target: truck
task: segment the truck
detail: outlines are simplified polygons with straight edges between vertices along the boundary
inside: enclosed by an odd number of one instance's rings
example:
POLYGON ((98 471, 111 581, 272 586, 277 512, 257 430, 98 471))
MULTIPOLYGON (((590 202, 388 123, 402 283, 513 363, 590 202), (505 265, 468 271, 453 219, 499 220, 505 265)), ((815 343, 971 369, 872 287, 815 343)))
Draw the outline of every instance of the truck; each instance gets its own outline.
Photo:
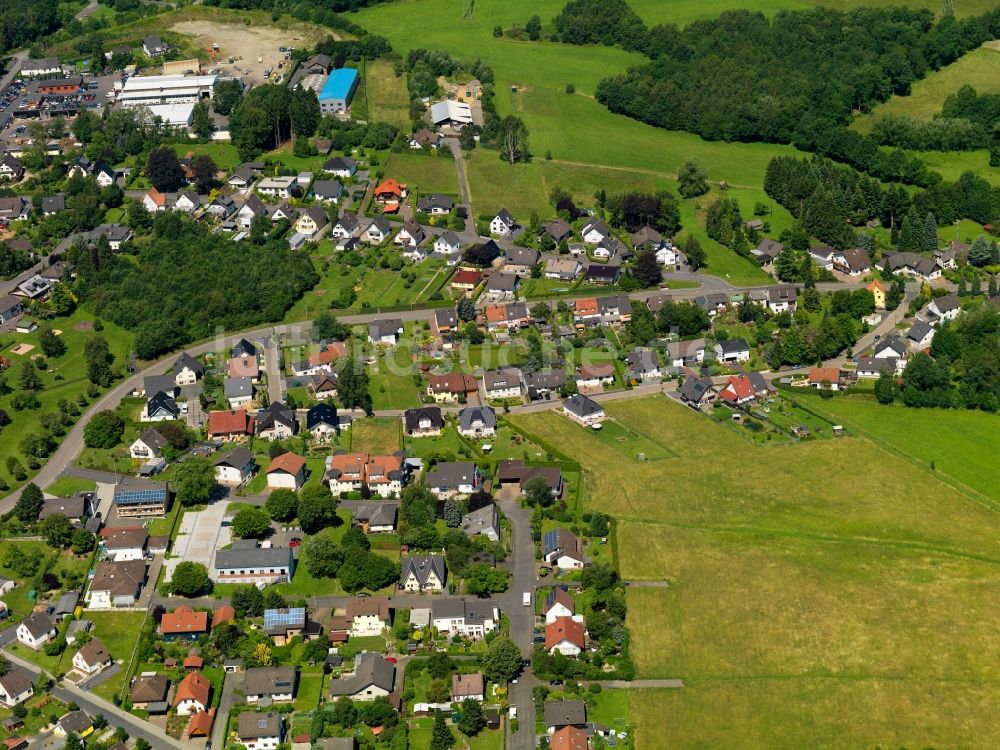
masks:
POLYGON ((532 599, 530 592, 524 592, 522 598, 523 606, 530 606, 532 599))

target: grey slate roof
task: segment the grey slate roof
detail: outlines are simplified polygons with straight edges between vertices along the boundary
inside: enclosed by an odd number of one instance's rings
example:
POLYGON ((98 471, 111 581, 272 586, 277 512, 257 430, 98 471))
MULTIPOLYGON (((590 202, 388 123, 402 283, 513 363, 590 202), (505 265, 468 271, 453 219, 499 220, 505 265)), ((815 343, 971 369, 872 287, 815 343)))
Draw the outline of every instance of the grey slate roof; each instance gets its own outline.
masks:
POLYGON ((399 507, 397 503, 383 502, 375 502, 358 505, 354 512, 354 520, 359 523, 366 522, 371 526, 395 526, 399 507))
POLYGON ((297 670, 293 665, 284 667, 261 667, 247 669, 245 673, 245 695, 267 696, 290 693, 294 695, 297 676, 297 670))
POLYGON ((150 399, 158 393, 164 393, 170 396, 174 396, 177 388, 173 376, 169 375, 154 375, 143 377, 143 386, 146 397, 150 399))
POLYGON ((681 398, 686 401, 695 404, 700 403, 702 399, 708 391, 712 389, 713 385, 711 379, 702 379, 691 377, 686 378, 679 391, 681 398))
POLYGON ((415 576, 420 586, 425 586, 431 574, 435 575, 440 583, 445 583, 446 572, 445 559, 439 555, 431 555, 429 556, 405 556, 400 559, 401 569, 400 581, 405 582, 411 573, 415 576))
POLYGON ((563 401, 563 407, 568 411, 578 417, 583 418, 595 415, 603 412, 603 408, 594 400, 582 394, 576 394, 571 397, 563 401))
POLYGON ((441 194, 430 194, 420 199, 417 204, 418 210, 427 212, 434 208, 440 208, 450 212, 455 204, 453 199, 449 196, 441 194))
POLYGON ((174 362, 172 369, 175 375, 186 368, 192 370, 199 377, 204 373, 204 366, 196 359, 184 351, 174 362))
POLYGON ((482 422, 485 428, 495 428, 497 423, 496 414, 495 410, 488 406, 470 406, 461 410, 459 414, 459 423, 460 429, 465 430, 471 429, 474 422, 482 422))
POLYGON ((547 701, 544 706, 544 722, 547 727, 560 727, 570 725, 582 725, 586 723, 586 704, 580 700, 564 700, 562 701, 547 701))
POLYGON ((261 548, 257 547, 242 547, 216 551, 215 558, 215 570, 240 568, 277 567, 290 567, 292 559, 291 549, 286 547, 261 548))
POLYGON ((272 402, 267 408, 259 411, 256 416, 257 428, 258 434, 269 428, 273 427, 277 424, 284 424, 294 431, 297 427, 297 419, 294 411, 284 404, 279 402, 272 402))
POLYGON ((7 695, 13 697, 17 696, 25 692, 32 687, 34 680, 34 675, 26 669, 22 667, 13 667, 7 674, 0 678, 0 686, 7 695))
POLYGON ((355 674, 349 677, 340 679, 330 679, 330 691, 332 696, 352 695, 361 691, 370 686, 376 686, 391 693, 394 686, 395 668, 393 663, 386 660, 380 654, 370 653, 359 653, 355 659, 355 674))
POLYGON ((476 465, 470 461, 462 462, 445 462, 437 464, 432 471, 428 472, 425 482, 429 487, 457 489, 460 485, 473 484, 476 473, 476 465))
POLYGON ((224 395, 226 399, 229 399, 253 396, 253 385, 250 377, 241 377, 239 378, 226 378, 224 381, 224 395))
POLYGON ((470 536, 485 532, 492 529, 495 534, 499 536, 500 527, 498 510, 494 504, 490 504, 464 515, 461 522, 461 527, 464 533, 470 536))
POLYGON ((369 339, 377 340, 389 336, 398 336, 403 328, 402 320, 398 318, 393 318, 389 319, 378 319, 369 323, 368 330, 369 339))
POLYGON ((273 737, 280 737, 282 733, 282 723, 281 714, 274 712, 265 712, 248 711, 239 714, 237 732, 239 739, 245 741, 273 737))
POLYGON ((153 414, 162 410, 171 414, 173 418, 177 418, 180 414, 180 409, 175 400, 164 392, 160 391, 147 401, 147 414, 153 414))
POLYGON ((245 447, 238 446, 220 455, 214 462, 214 466, 227 466, 237 469, 241 469, 253 460, 253 455, 245 447))
POLYGON ((444 419, 440 408, 435 406, 428 406, 409 409, 404 411, 404 422, 406 431, 411 431, 420 429, 420 422, 424 420, 430 420, 430 429, 439 429, 443 427, 444 423, 444 419))

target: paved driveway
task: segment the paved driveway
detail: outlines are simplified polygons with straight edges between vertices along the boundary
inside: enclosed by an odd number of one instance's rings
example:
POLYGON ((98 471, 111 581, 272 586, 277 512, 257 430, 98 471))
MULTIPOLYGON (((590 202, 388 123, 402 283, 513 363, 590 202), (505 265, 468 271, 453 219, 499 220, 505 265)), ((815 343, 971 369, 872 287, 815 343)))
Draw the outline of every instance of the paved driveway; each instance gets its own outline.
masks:
POLYGON ((173 570, 179 562, 186 561, 201 563, 211 570, 216 549, 222 545, 228 544, 230 540, 230 528, 222 529, 222 522, 226 514, 228 501, 222 500, 209 505, 205 510, 196 512, 186 512, 181 520, 174 546, 174 556, 164 562, 166 572, 165 580, 171 580, 173 570))

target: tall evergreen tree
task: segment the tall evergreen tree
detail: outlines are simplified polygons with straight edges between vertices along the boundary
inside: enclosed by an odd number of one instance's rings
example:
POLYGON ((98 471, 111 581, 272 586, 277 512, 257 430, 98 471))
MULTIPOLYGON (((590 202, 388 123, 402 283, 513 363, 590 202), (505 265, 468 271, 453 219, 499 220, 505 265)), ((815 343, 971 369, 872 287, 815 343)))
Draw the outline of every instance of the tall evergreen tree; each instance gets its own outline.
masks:
POLYGON ((939 241, 937 231, 937 223, 933 213, 929 211, 925 218, 923 248, 924 252, 933 252, 937 250, 939 241))

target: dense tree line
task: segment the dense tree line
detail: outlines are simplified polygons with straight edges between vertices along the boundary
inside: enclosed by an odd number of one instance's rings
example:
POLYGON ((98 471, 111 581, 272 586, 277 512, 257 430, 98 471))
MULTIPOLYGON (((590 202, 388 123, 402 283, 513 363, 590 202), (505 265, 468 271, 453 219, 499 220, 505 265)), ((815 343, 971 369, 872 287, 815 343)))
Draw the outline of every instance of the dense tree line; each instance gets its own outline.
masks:
POLYGON ((245 94, 232 111, 229 126, 233 144, 238 150, 242 160, 251 160, 262 152, 275 148, 294 134, 306 138, 314 135, 322 117, 316 93, 299 85, 294 91, 282 85, 266 84, 254 88, 245 94))
POLYGON ((60 26, 57 0, 31 0, 27 3, 23 0, 0 0, 0 54, 30 44, 42 37, 56 30, 60 26))
POLYGON ((680 228, 680 212, 677 200, 672 194, 666 191, 654 193, 633 192, 607 197, 604 207, 607 213, 609 222, 612 226, 634 232, 646 226, 652 227, 664 235, 673 236, 680 228))
POLYGON ((938 225, 947 225, 960 218, 968 218, 983 224, 992 222, 1000 207, 1000 194, 984 179, 971 172, 963 173, 957 182, 941 182, 912 195, 900 185, 882 186, 874 179, 820 157, 798 159, 794 157, 775 157, 768 163, 764 185, 767 194, 801 220, 808 233, 835 247, 844 248, 856 246, 858 239, 850 225, 859 226, 868 220, 876 218, 893 231, 892 240, 895 245, 903 219, 914 208, 918 217, 920 232, 924 231, 926 214, 933 214, 938 225))
POLYGON ((620 46, 628 50, 648 51, 649 43, 649 33, 643 21, 628 4, 625 0, 571 0, 553 20, 560 41, 572 44, 602 44, 610 46, 620 46))
POLYGON ((142 262, 140 267, 110 252, 102 242, 92 250, 77 244, 66 255, 78 270, 76 290, 81 299, 91 301, 96 313, 136 333, 136 350, 140 357, 149 359, 191 341, 212 335, 219 326, 229 331, 280 320, 290 306, 319 280, 308 257, 290 251, 286 243, 276 242, 251 249, 207 234, 203 228, 186 220, 171 223, 170 233, 154 226, 153 239, 142 247, 142 262))
POLYGON ((990 145, 991 137, 985 126, 965 118, 938 117, 929 121, 922 120, 909 116, 885 115, 874 121, 870 135, 878 144, 917 150, 938 150, 943 151, 986 149, 990 145))

